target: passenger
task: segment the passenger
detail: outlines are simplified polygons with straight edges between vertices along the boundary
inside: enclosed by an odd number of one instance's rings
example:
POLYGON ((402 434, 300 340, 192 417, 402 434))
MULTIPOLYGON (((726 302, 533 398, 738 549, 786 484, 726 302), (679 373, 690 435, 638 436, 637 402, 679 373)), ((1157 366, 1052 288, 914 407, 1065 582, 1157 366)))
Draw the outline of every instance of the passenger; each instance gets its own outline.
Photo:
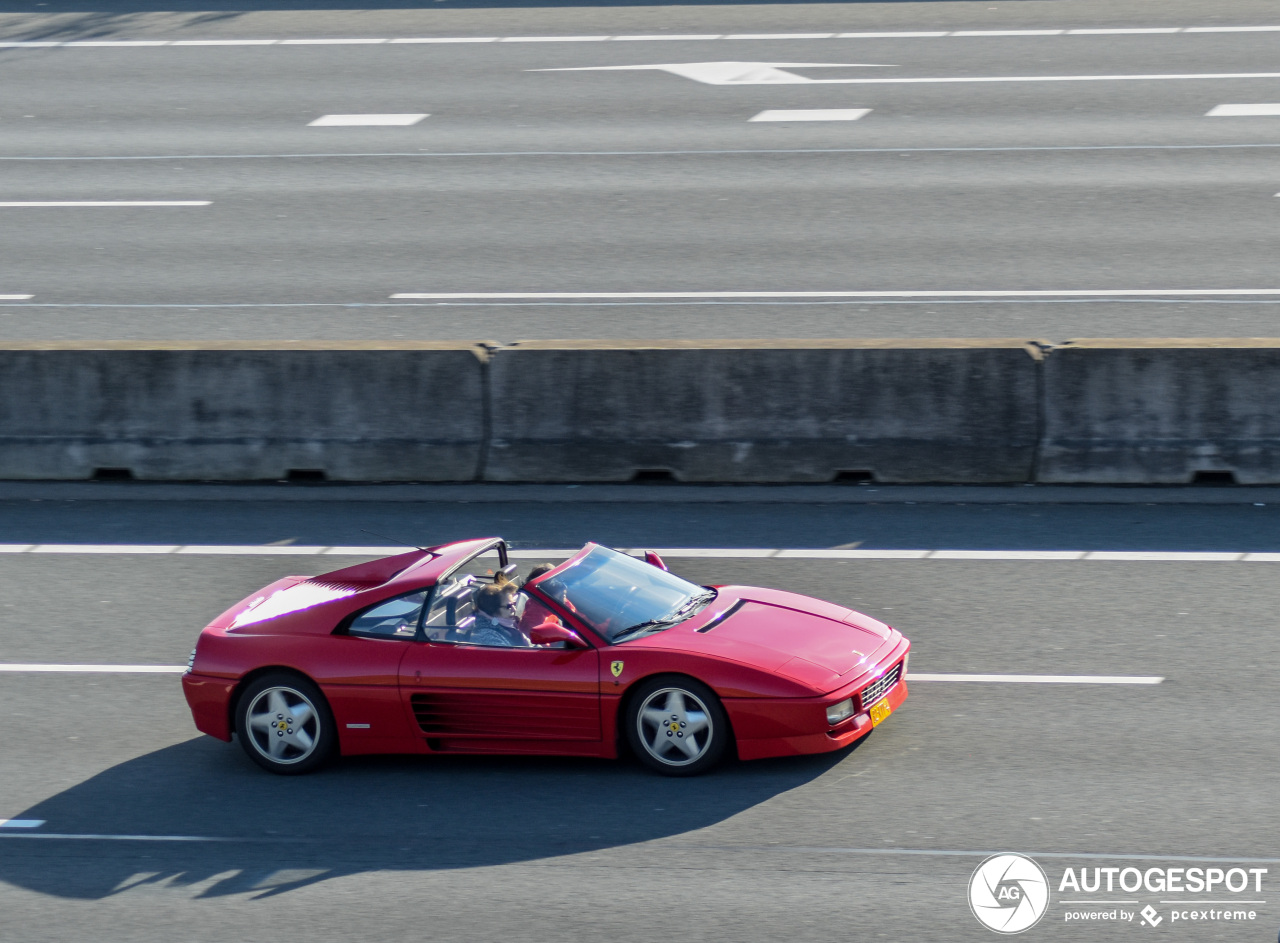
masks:
POLYGON ((467 640, 472 644, 496 647, 529 647, 530 643, 517 625, 516 589, 512 583, 505 581, 486 585, 475 594, 476 613, 475 622, 467 640))
POLYGON ((539 585, 538 589, 546 595, 570 611, 576 613, 577 609, 569 599, 567 593, 567 589, 563 583, 555 579, 545 581, 539 585))
POLYGON ((554 569, 557 565, 543 562, 533 567, 523 582, 526 584, 530 583, 554 569))

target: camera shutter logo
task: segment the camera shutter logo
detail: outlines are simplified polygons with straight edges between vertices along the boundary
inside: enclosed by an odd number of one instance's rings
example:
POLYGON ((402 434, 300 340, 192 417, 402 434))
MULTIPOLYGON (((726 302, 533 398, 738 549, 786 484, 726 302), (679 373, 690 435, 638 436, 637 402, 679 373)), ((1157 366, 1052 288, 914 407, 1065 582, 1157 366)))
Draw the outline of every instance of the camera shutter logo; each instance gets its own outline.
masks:
POLYGON ((983 861, 973 873, 968 886, 968 898, 971 909, 978 921, 991 930, 1005 934, 1020 933, 1036 925, 1044 915, 1049 902, 1049 885, 1047 875, 1035 861, 1025 856, 1010 853, 991 856, 983 861))

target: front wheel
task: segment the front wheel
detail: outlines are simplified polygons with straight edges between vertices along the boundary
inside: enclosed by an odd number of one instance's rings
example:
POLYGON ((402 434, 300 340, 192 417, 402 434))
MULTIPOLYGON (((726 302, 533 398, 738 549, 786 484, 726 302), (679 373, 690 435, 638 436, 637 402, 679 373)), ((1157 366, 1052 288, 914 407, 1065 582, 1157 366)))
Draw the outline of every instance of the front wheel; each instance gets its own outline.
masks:
POLYGON ((640 760, 655 771, 672 776, 692 776, 707 771, 722 758, 731 735, 727 717, 716 695, 706 686, 690 678, 678 677, 658 677, 642 683, 632 699, 626 726, 629 743, 640 760))
POLYGON ((246 688, 239 700, 236 712, 236 731, 242 747, 252 760, 270 772, 287 775, 307 773, 322 765, 334 751, 335 735, 333 718, 323 695, 313 683, 296 675, 279 672, 258 678, 246 688))

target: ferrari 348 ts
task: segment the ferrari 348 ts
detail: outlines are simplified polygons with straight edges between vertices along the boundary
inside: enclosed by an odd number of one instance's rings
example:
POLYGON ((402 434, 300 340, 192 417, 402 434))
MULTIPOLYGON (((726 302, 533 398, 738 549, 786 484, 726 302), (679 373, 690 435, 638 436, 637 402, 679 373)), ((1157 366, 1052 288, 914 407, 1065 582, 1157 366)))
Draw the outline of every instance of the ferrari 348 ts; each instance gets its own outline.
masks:
POLYGON ((287 576, 233 606, 204 628, 182 681, 197 729, 227 742, 236 736, 249 757, 269 772, 307 773, 335 755, 382 753, 554 754, 614 758, 626 746, 650 768, 671 776, 705 772, 728 753, 746 759, 836 751, 865 736, 904 702, 909 641, 888 625, 841 606, 788 592, 743 586, 699 586, 671 574, 656 553, 643 560, 591 543, 558 566, 543 564, 522 581, 502 539, 486 538, 417 550, 311 577, 287 576))

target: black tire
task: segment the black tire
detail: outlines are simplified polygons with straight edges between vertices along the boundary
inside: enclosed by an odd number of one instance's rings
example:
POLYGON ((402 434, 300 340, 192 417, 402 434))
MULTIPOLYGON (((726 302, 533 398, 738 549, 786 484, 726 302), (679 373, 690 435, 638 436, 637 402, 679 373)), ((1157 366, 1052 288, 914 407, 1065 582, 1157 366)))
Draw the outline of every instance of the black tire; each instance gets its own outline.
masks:
POLYGON ((630 699, 624 720, 627 738, 633 752, 650 769, 668 776, 693 776, 706 772, 721 760, 733 735, 720 700, 708 686, 686 676, 668 675, 648 679, 637 686, 630 699))
POLYGON ((326 699, 315 684, 301 676, 285 672, 272 672, 256 679, 243 690, 236 705, 235 726, 239 742, 250 759, 269 772, 284 775, 300 775, 314 771, 328 761, 335 752, 336 736, 335 724, 326 699))

